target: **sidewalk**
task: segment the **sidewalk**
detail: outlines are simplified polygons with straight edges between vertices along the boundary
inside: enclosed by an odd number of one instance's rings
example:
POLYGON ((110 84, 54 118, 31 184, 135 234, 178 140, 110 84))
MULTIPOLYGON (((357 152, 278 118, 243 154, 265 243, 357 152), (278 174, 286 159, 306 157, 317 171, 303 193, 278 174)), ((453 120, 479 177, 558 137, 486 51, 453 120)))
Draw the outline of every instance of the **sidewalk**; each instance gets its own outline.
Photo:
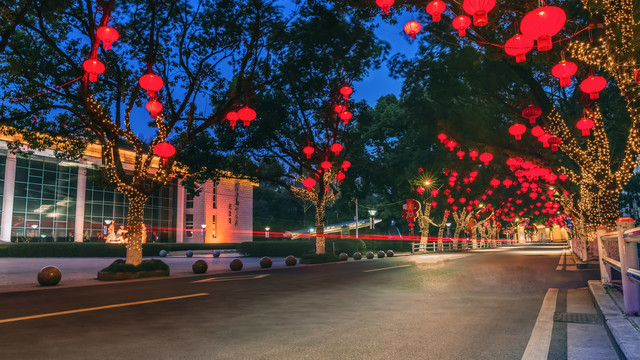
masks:
MULTIPOLYGON (((75 287, 80 286, 110 284, 114 282, 97 281, 97 272, 112 263, 116 258, 0 258, 0 293, 43 289, 75 287), (43 287, 38 284, 37 279, 38 271, 46 266, 54 266, 60 269, 62 273, 62 279, 56 287, 43 287)), ((219 258, 215 258, 209 253, 195 253, 192 258, 187 258, 183 252, 174 252, 163 258, 159 257, 150 257, 145 259, 153 258, 162 260, 170 266, 171 278, 189 276, 193 276, 192 265, 196 260, 205 260, 208 265, 207 274, 215 274, 231 272, 229 265, 232 260, 239 258, 243 261, 242 271, 260 270, 259 258, 253 257, 242 257, 236 253, 222 253, 219 258)), ((273 263, 272 268, 279 268, 286 267, 284 258, 272 258, 273 263)), ((305 266, 298 263, 296 266, 305 266)), ((163 277, 154 279, 167 279, 163 277)))
POLYGON ((618 347, 621 354, 628 360, 640 360, 640 316, 625 316, 623 309, 623 302, 622 295, 619 290, 609 287, 605 288, 599 280, 589 280, 589 290, 594 299, 599 311, 604 317, 606 328, 618 347))

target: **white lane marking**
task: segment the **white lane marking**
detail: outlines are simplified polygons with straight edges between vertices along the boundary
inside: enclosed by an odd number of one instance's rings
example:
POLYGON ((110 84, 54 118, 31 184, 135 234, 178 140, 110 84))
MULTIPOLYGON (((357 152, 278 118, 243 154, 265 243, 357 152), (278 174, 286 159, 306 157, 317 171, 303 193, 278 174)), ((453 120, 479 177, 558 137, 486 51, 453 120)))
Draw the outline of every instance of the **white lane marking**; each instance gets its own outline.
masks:
POLYGON ((201 280, 193 281, 190 283, 212 282, 231 281, 237 280, 241 280, 258 279, 266 277, 270 275, 271 274, 263 274, 261 275, 244 275, 240 276, 222 277, 217 277, 209 278, 201 280))
POLYGON ((0 324, 3 323, 42 318, 63 315, 107 309, 130 306, 144 304, 166 301, 196 297, 209 295, 209 293, 198 293, 194 294, 148 300, 126 303, 117 304, 95 307, 71 310, 52 313, 49 313, 34 315, 12 318, 4 319, 0 319, 0 324))
POLYGON ((565 251, 567 250, 563 250, 559 260, 559 263, 556 269, 556 271, 558 271, 562 270, 563 266, 563 264, 566 264, 566 255, 565 251))
POLYGON ((406 264, 408 265, 391 266, 393 267, 380 268, 376 269, 365 270, 362 272, 372 272, 386 270, 400 268, 414 266, 410 264, 406 264))
POLYGON ((558 288, 549 288, 546 294, 534 328, 522 358, 524 360, 532 360, 547 359, 551 340, 554 321, 554 316, 558 293, 558 288))

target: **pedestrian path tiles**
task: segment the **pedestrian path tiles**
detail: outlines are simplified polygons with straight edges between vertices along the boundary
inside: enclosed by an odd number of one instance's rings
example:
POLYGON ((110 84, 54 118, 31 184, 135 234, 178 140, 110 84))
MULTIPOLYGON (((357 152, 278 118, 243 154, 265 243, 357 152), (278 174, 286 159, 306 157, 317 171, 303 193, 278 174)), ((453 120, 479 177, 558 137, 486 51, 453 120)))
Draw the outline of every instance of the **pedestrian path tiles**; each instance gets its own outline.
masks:
POLYGON ((562 253, 560 257, 559 262, 556 268, 557 271, 577 271, 577 265, 571 255, 571 250, 567 249, 563 249, 562 253))

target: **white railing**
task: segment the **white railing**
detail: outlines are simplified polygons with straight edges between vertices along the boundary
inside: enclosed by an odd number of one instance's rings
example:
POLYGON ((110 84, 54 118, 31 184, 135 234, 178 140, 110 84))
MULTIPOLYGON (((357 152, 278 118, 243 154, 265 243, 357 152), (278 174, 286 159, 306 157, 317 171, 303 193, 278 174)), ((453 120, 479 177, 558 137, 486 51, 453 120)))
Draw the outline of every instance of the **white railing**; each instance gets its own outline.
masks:
POLYGON ((484 248, 489 248, 505 246, 512 244, 511 240, 477 240, 475 246, 474 245, 472 240, 468 239, 460 239, 456 242, 449 238, 444 238, 442 242, 441 241, 442 246, 438 246, 438 241, 430 240, 426 242, 412 242, 412 254, 418 253, 437 252, 456 250, 460 250, 484 248))
POLYGON ((625 312, 629 315, 640 313, 640 266, 638 260, 638 244, 640 241, 640 227, 632 228, 635 224, 634 220, 627 218, 621 218, 616 223, 616 231, 607 233, 605 229, 598 229, 597 233, 601 279, 604 285, 612 282, 612 268, 621 274, 622 289, 624 300, 625 312))

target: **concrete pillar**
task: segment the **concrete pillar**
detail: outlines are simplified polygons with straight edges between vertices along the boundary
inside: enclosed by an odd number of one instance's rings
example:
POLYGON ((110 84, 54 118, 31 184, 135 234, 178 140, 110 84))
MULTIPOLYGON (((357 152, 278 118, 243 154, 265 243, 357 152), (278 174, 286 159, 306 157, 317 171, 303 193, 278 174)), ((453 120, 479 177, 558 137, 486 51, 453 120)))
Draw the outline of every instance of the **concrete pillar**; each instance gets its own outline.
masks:
POLYGON ((83 242, 84 228, 85 205, 86 193, 86 170, 82 161, 81 162, 78 168, 77 180, 77 184, 75 216, 74 242, 83 242))
POLYGON ((624 231, 631 229, 635 226, 635 221, 630 218, 621 218, 616 221, 616 225, 618 233, 618 242, 620 257, 622 288, 624 300, 625 312, 626 314, 632 316, 640 314, 640 288, 639 284, 632 282, 626 274, 629 268, 636 268, 638 265, 638 261, 637 246, 635 242, 626 242, 624 238, 624 231))
POLYGON ((177 205, 176 218, 177 216, 176 223, 176 242, 181 244, 184 240, 184 220, 185 214, 184 216, 185 200, 185 188, 178 182, 177 191, 177 202, 176 207, 177 205))
POLYGON ((12 221, 15 183, 16 163, 16 155, 8 152, 6 162, 4 184, 2 213, 0 221, 0 242, 10 242, 11 240, 12 221))
POLYGON ((604 241, 600 238, 605 235, 607 231, 606 227, 598 227, 596 231, 597 244, 598 248, 599 256, 599 264, 601 276, 601 280, 602 284, 611 284, 611 268, 605 264, 603 258, 609 256, 604 245, 604 241))

